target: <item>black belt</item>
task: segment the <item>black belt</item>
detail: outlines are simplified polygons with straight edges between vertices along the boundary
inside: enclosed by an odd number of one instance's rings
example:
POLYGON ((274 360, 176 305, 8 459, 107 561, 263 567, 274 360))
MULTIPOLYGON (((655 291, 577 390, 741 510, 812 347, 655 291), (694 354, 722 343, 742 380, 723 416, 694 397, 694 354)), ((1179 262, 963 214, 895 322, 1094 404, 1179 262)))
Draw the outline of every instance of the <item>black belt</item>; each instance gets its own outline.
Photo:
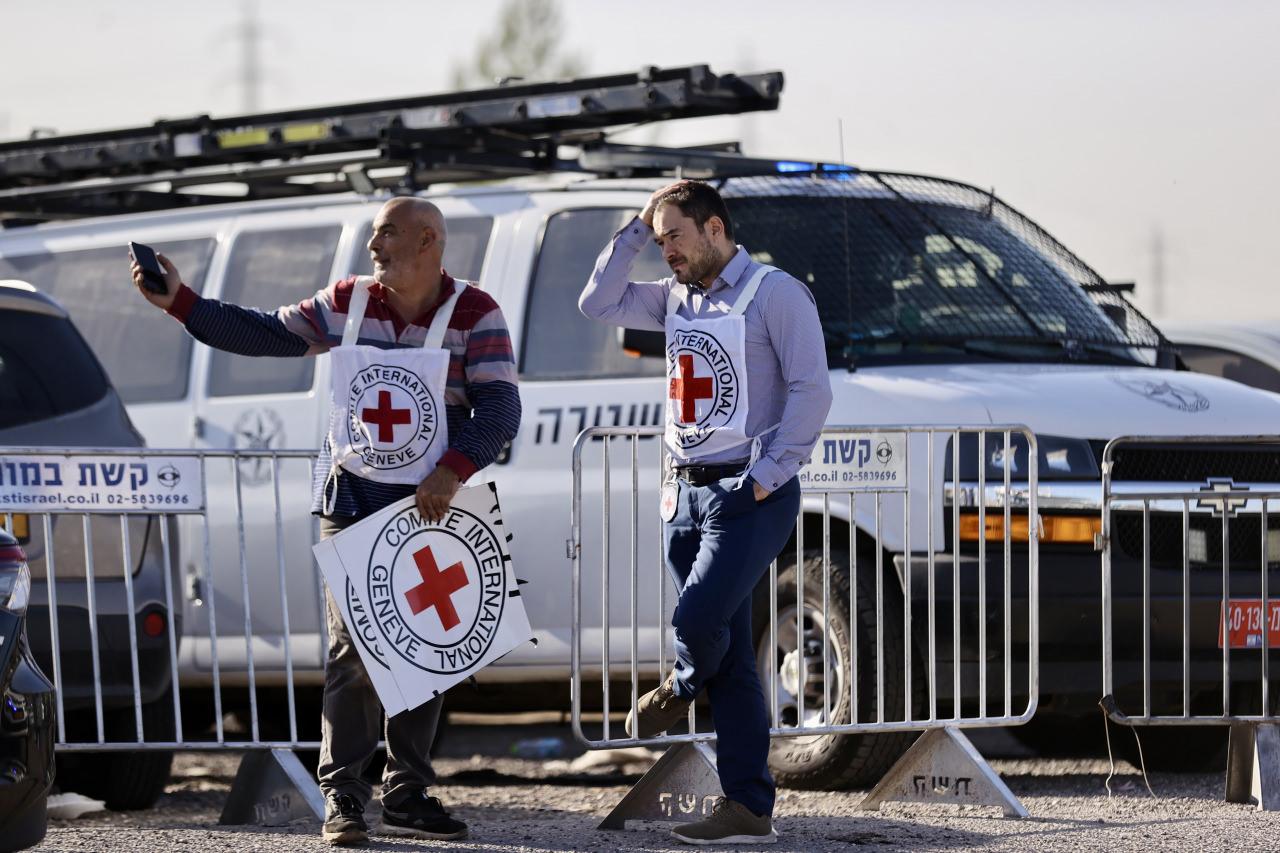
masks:
POLYGON ((678 466, 673 469, 674 475, 694 486, 706 486, 725 478, 740 476, 747 467, 746 462, 723 465, 696 465, 678 466))

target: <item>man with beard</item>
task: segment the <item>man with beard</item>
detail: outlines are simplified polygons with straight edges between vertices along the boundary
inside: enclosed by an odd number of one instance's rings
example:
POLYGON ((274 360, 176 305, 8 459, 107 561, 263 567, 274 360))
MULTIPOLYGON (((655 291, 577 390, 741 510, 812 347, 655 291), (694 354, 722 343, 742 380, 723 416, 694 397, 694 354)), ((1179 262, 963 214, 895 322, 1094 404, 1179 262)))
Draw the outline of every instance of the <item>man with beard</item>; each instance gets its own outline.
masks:
POLYGON ((665 443, 673 464, 664 484, 661 504, 668 571, 680 592, 673 619, 677 663, 661 685, 643 696, 625 726, 631 737, 652 737, 676 723, 705 686, 718 739, 717 765, 724 796, 706 820, 678 826, 672 833, 686 843, 770 843, 778 838, 771 821, 776 789, 767 767, 769 723, 755 663, 751 634, 751 592, 789 537, 799 508, 800 492, 796 475, 818 439, 832 400, 821 328, 813 296, 805 286, 788 274, 752 261, 745 248, 734 244, 731 218, 718 192, 704 182, 682 181, 654 192, 642 214, 624 227, 602 253, 578 304, 586 316, 618 325, 666 332, 668 391, 665 443), (659 245, 674 277, 658 282, 629 282, 631 264, 650 237, 659 245))

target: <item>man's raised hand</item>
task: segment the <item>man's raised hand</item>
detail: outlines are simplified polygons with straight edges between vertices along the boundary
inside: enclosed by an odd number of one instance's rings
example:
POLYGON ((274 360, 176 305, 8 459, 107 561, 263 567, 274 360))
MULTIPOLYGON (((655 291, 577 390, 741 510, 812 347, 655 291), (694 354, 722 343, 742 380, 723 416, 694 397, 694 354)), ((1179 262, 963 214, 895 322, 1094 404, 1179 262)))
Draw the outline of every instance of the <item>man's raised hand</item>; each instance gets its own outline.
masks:
POLYGON ((657 206, 661 199, 674 190, 687 183, 692 183, 688 180, 680 180, 657 190, 652 194, 647 203, 640 216, 645 225, 652 228, 657 206))
POLYGON ((164 294, 153 293, 144 286, 144 274, 142 268, 137 261, 130 255, 130 271, 132 279, 140 293, 152 304, 166 311, 172 306, 176 294, 182 282, 180 274, 176 267, 162 254, 157 253, 157 258, 165 271, 164 278, 167 290, 164 294))

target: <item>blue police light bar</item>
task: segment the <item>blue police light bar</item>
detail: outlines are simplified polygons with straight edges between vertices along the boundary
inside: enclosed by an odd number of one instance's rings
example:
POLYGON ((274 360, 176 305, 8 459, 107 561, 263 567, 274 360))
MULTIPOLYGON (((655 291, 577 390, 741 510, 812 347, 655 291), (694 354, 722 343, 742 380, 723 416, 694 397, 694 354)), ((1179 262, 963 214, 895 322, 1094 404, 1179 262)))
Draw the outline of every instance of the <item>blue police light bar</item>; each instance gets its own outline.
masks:
POLYGON ((843 164, 822 163, 799 161, 775 161, 776 172, 781 174, 790 173, 811 173, 816 172, 835 173, 838 179, 847 179, 859 171, 854 167, 843 164))

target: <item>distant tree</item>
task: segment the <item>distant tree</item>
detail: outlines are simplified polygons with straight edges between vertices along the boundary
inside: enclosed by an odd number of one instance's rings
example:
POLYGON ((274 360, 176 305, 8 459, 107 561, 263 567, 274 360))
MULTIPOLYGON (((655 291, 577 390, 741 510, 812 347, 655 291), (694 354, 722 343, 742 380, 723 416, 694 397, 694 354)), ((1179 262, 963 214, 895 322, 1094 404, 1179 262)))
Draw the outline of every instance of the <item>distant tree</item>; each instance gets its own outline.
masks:
POLYGON ((493 86, 498 79, 517 77, 532 81, 579 76, 584 67, 578 55, 560 50, 564 27, 557 0, 506 0, 500 12, 496 29, 479 41, 471 64, 455 66, 452 73, 453 88, 473 88, 493 86))

